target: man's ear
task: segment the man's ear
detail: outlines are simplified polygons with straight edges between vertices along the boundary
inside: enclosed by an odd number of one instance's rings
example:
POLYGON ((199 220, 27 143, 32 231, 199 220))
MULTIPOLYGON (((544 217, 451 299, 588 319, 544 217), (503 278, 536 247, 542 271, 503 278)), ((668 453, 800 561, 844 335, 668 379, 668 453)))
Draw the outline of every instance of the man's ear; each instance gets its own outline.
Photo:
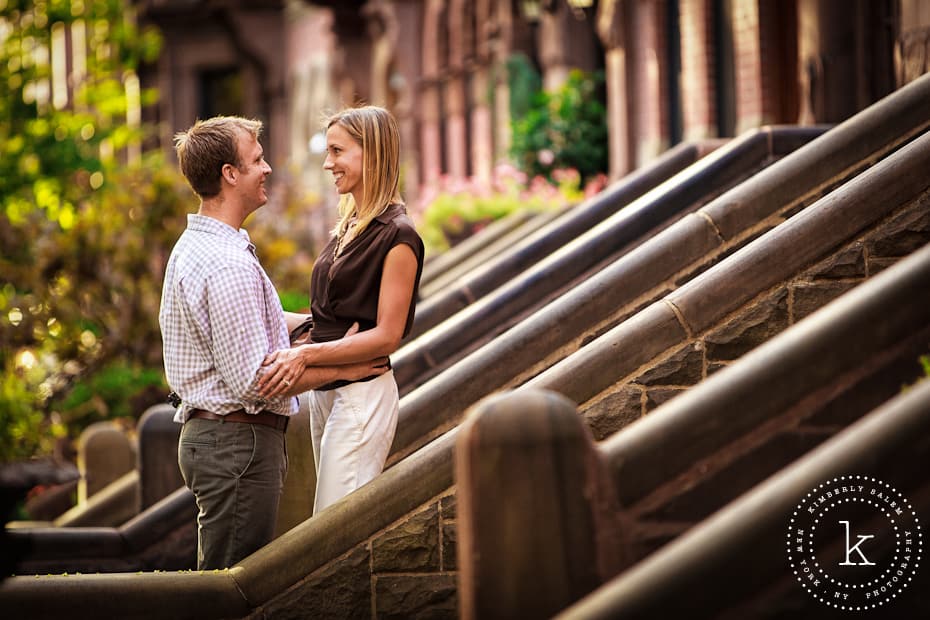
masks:
POLYGON ((224 180, 231 185, 235 185, 238 177, 238 169, 231 164, 227 163, 228 164, 224 164, 221 170, 221 174, 224 180))

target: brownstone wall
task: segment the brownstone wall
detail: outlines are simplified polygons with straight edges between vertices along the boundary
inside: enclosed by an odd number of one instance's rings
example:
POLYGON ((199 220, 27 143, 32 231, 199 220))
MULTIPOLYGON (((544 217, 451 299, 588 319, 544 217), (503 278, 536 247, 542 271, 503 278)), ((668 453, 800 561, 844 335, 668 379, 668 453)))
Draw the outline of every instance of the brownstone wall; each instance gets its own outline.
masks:
POLYGON ((757 63, 760 72, 759 91, 758 95, 761 100, 761 124, 787 123, 791 124, 797 122, 799 110, 798 95, 799 97, 797 58, 797 25, 796 4, 794 0, 762 0, 758 3, 759 47, 759 57, 757 63))
POLYGON ((454 619, 458 617, 457 605, 455 528, 456 506, 454 491, 450 489, 336 559, 328 563, 252 614, 251 618, 273 618, 277 620, 313 618, 403 618, 421 617, 454 619))
POLYGON ((930 196, 925 195, 923 199, 894 214, 831 255, 789 281, 759 296, 717 325, 670 352, 634 376, 620 382, 580 406, 579 410, 588 420, 596 439, 602 439, 649 412, 813 312, 922 245, 930 242, 930 196))

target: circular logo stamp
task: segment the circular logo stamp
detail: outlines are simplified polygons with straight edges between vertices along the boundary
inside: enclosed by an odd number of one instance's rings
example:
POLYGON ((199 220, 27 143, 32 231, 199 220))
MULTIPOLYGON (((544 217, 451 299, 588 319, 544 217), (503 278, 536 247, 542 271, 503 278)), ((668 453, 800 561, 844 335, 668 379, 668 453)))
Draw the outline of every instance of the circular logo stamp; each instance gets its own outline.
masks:
POLYGON ((794 511, 788 527, 787 548, 790 565, 802 587, 820 602, 839 610, 860 611, 874 609, 891 601, 910 583, 919 566, 922 549, 922 533, 917 515, 908 500, 888 484, 869 476, 842 476, 820 485, 807 494, 794 511))

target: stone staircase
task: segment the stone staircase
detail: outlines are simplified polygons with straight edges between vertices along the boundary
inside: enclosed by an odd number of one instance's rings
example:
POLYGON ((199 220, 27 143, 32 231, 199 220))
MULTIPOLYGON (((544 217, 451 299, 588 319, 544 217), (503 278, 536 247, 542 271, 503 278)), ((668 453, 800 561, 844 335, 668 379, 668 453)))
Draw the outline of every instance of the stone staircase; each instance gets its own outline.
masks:
POLYGON ((823 132, 823 128, 771 127, 753 131, 705 156, 712 145, 685 144, 675 148, 651 164, 551 222, 483 264, 458 278, 453 284, 418 304, 414 332, 418 336, 391 358, 402 395, 429 380, 472 351, 484 345, 526 317, 611 264, 650 237, 739 182, 745 180, 823 132), (696 163, 669 177, 672 171, 690 160, 696 163))
MULTIPOLYGON (((930 452, 928 380, 921 381, 917 356, 930 350, 930 306, 916 302, 930 284, 930 245, 925 245, 904 260, 758 347, 691 390, 595 446, 573 403, 560 395, 526 388, 483 402, 465 424, 457 448, 461 576, 464 617, 509 617, 519 610, 529 617, 549 617, 592 588, 592 568, 602 566, 601 579, 618 576, 565 617, 826 617, 827 607, 803 591, 786 565, 785 534, 804 499, 827 494, 835 480, 855 477, 890 482, 919 514, 930 509, 930 485, 924 465, 930 452), (573 561, 545 560, 548 549, 571 537, 573 561), (515 522, 533 506, 533 527, 501 537, 502 524, 515 522), (545 599, 535 581, 562 585, 562 595, 545 599)), ((903 589, 880 617, 927 617, 930 605, 924 594, 930 578, 924 571, 903 589)), ((871 532, 911 529, 911 549, 918 552, 922 537, 915 518, 888 510, 892 522, 858 511, 859 528, 871 532)), ((840 530, 824 519, 825 543, 842 550, 840 530)), ((887 564, 893 560, 872 544, 869 558, 887 564)), ((861 607, 863 588, 845 591, 861 607)), ((920 563, 901 554, 901 569, 920 563)), ((842 504, 828 516, 841 519, 842 504)))
MULTIPOLYGON (((772 371, 771 384, 782 369, 749 358, 756 349, 812 312, 930 241, 927 164, 930 157, 930 76, 919 80, 797 150, 773 151, 775 130, 765 130, 719 149, 646 193, 509 281, 515 293, 489 293, 410 343, 396 362, 410 364, 413 388, 402 398, 400 425, 389 467, 382 476, 229 570, 208 574, 16 577, 0 584, 0 605, 37 619, 79 610, 78 600, 94 600, 94 614, 144 618, 156 608, 161 616, 210 618, 422 616, 453 617, 458 613, 458 511, 452 456, 465 412, 491 393, 508 389, 556 391, 570 398, 610 455, 613 445, 628 445, 630 453, 611 462, 614 469, 626 468, 636 454, 651 466, 615 474, 622 510, 633 511, 635 538, 626 538, 630 566, 684 539, 707 517, 870 411, 836 404, 823 415, 829 422, 795 434, 768 433, 773 442, 752 443, 755 430, 766 426, 768 400, 737 391, 738 407, 754 414, 709 420, 696 436, 675 425, 675 410, 702 396, 715 407, 715 378, 738 376, 744 366, 772 371), (478 315, 492 332, 502 326, 507 330, 457 347, 449 360, 437 365, 439 334, 454 334, 476 325, 478 315), (763 155, 741 174, 713 168, 737 147, 755 140, 763 155), (655 428, 659 438, 676 430, 688 438, 671 448, 634 439, 643 427, 655 428), (658 223, 632 225, 639 235, 617 236, 638 213, 670 207, 658 223), (737 443, 718 454, 704 444, 712 438, 737 443), (580 256, 586 264, 560 282, 558 274, 580 256), (728 180, 706 188, 707 170, 716 170, 728 180), (761 455, 761 464, 745 465, 746 455, 761 455), (595 248, 613 237, 609 250, 596 253, 595 248), (463 327, 443 328, 451 320, 463 327), (131 597, 116 594, 128 587, 131 597)), ((877 370, 886 400, 889 383, 904 378, 909 358, 916 373, 917 341, 897 349, 888 370, 877 370)), ((815 391, 826 384, 818 370, 835 366, 828 349, 821 361, 806 360, 804 384, 815 391)), ((524 514, 525 527, 533 527, 533 516, 524 514)))

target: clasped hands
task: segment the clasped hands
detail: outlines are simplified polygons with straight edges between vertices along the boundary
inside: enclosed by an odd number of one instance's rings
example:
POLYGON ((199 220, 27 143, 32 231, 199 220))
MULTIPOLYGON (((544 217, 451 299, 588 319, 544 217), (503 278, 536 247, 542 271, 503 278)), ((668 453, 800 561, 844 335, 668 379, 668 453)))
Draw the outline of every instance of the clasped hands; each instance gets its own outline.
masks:
MULTIPOLYGON (((265 371, 258 383, 259 394, 265 399, 283 395, 291 395, 326 384, 338 379, 343 379, 352 381, 383 374, 389 369, 388 358, 381 357, 366 361, 340 365, 315 365, 310 354, 312 344, 302 344, 291 348, 274 351, 265 358, 262 364, 265 371), (307 369, 317 368, 320 372, 316 377, 308 377, 306 381, 300 381, 307 369)), ((359 330, 356 322, 347 332, 344 337, 350 336, 359 330)))

